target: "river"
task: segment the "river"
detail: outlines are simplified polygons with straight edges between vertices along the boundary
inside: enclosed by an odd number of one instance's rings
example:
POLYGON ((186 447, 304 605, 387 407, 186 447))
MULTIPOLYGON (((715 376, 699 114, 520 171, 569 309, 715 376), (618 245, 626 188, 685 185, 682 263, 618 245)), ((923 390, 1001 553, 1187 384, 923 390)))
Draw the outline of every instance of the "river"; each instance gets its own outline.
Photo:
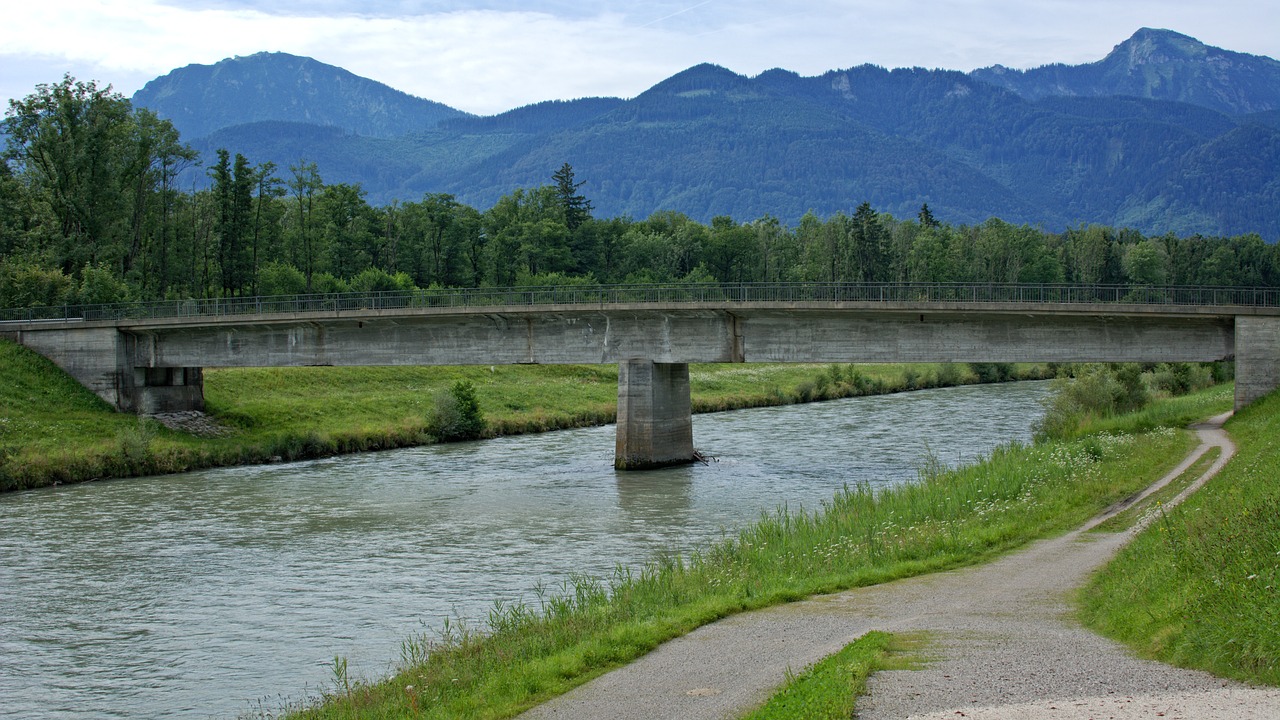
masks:
POLYGON ((695 416, 695 445, 718 462, 644 473, 618 473, 612 468, 613 426, 283 464, 84 484, 0 496, 0 718, 228 718, 278 707, 332 686, 334 657, 344 656, 352 675, 377 678, 392 669, 403 638, 439 627, 445 617, 483 618, 494 600, 533 599, 531 590, 540 580, 553 587, 574 571, 607 576, 617 564, 636 566, 660 550, 700 548, 778 506, 815 509, 845 484, 909 482, 929 454, 949 465, 971 461, 1012 440, 1026 441, 1049 387, 1045 382, 955 388, 695 416))

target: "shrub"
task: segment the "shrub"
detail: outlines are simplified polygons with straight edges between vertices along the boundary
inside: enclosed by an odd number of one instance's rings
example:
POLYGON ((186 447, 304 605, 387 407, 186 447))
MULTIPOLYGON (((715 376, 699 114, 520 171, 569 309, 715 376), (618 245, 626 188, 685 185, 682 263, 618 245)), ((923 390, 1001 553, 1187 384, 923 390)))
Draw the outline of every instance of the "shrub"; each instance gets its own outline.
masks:
POLYGON ((986 383, 1003 382, 1013 378, 1014 370, 1012 363, 970 363, 971 369, 980 383, 986 383))
POLYGON ((478 403, 474 385, 468 381, 458 381, 450 389, 439 391, 434 399, 433 410, 428 428, 430 432, 442 441, 454 441, 480 438, 485 428, 485 422, 478 403))

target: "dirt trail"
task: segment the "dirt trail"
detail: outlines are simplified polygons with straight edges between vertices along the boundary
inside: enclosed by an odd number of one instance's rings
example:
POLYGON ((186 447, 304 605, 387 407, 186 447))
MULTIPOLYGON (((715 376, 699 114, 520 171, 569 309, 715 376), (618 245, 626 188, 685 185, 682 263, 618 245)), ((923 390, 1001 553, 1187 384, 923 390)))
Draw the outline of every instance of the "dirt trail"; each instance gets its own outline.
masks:
MULTIPOLYGON (((934 642, 930 652, 936 659, 921 670, 882 672, 873 677, 857 717, 866 720, 911 718, 1060 719, 1111 718, 1280 719, 1280 690, 1250 688, 1202 673, 1133 658, 1124 647, 1086 631, 1070 619, 1069 595, 1129 540, 1133 533, 1083 533, 1119 507, 1079 529, 1056 539, 1041 541, 989 564, 864 588, 731 617, 667 643, 646 656, 520 716, 526 720, 595 718, 688 720, 734 718, 767 698, 791 670, 798 670, 834 652, 868 631, 929 632, 934 642)), ((1221 426, 1227 414, 1195 427, 1202 444, 1181 464, 1146 492, 1150 493, 1179 475, 1211 447, 1222 447, 1222 455, 1184 496, 1218 472, 1235 450, 1221 426)))

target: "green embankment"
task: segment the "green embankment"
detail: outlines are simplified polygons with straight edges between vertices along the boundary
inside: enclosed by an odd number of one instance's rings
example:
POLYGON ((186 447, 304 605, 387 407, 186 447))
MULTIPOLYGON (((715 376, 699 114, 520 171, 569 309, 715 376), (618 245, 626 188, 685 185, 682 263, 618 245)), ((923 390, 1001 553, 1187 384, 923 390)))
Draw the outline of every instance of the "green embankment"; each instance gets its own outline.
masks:
MULTIPOLYGON (((108 406, 39 355, 8 341, 0 341, 0 492, 105 478, 176 472, 207 467, 311 458, 348 452, 393 448, 434 442, 428 427, 436 398, 460 379, 474 383, 489 436, 533 432, 613 422, 616 410, 617 366, 540 366, 211 369, 204 374, 208 412, 224 427, 224 435, 202 437, 169 429, 155 422, 113 412, 108 406)), ((708 365, 691 367, 693 406, 698 412, 809 401, 978 381, 967 365, 847 365, 708 365)), ((1020 365, 1013 368, 1018 377, 1040 377, 1045 366, 1020 365)))
POLYGON ((1135 424, 1156 428, 1131 430, 1116 420, 1110 432, 999 450, 981 464, 955 470, 924 472, 919 482, 877 493, 860 486, 841 491, 820 511, 810 514, 775 512, 730 538, 687 557, 665 556, 637 568, 619 568, 610 579, 570 578, 554 593, 539 593, 531 605, 496 605, 483 628, 449 625, 438 634, 406 640, 399 673, 376 683, 342 681, 315 707, 293 708, 299 718, 506 718, 648 652, 662 642, 730 614, 822 593, 978 562, 1036 539, 1078 526, 1102 509, 1152 483, 1183 457, 1196 441, 1190 433, 1160 425, 1218 413, 1231 406, 1230 388, 1220 387, 1149 408, 1135 424))
POLYGON ((1155 521, 1082 591, 1082 618, 1089 627, 1129 644, 1144 656, 1249 682, 1280 686, 1280 392, 1242 410, 1226 426, 1239 452, 1217 476, 1178 507, 1162 511, 1155 521))

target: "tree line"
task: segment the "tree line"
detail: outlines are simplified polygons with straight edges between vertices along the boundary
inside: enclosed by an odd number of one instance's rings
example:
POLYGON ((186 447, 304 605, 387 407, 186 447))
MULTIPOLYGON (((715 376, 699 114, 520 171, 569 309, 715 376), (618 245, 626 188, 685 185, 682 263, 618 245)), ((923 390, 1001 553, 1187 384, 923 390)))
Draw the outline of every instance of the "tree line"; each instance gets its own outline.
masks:
POLYGON ((935 218, 925 203, 912 218, 896 218, 865 203, 824 218, 810 212, 791 227, 768 215, 745 222, 721 215, 704 224, 672 210, 642 218, 596 218, 569 163, 552 172, 546 185, 516 189, 485 210, 469 207, 447 193, 428 193, 419 200, 372 206, 359 184, 325 183, 315 163, 301 160, 282 168, 221 149, 203 181, 179 188, 179 178, 200 162, 170 123, 107 88, 68 77, 11 103, 4 121, 5 146, 0 167, 0 307, 77 303, 454 287, 626 283, 825 281, 870 282, 884 281, 1249 286, 1280 286, 1280 251, 1254 234, 1229 237, 1146 236, 1134 230, 1084 225, 1057 233, 993 218, 976 225, 952 225, 935 218))

